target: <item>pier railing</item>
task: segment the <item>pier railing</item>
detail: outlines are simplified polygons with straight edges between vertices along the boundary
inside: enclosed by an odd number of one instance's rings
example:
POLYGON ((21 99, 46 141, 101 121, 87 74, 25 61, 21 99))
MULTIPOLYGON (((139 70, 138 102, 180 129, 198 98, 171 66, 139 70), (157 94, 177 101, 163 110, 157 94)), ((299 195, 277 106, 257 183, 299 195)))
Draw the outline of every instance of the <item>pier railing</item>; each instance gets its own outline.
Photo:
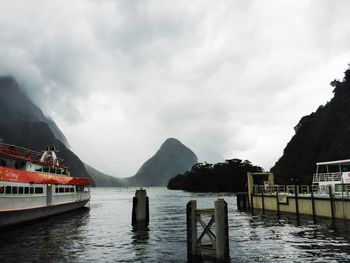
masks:
MULTIPOLYGON (((307 185, 275 185, 271 186, 267 185, 254 185, 253 188, 254 194, 273 195, 280 194, 291 195, 295 196, 295 190, 299 196, 305 195, 305 196, 313 194, 314 195, 321 195, 325 194, 329 195, 329 186, 307 185)), ((333 190, 334 195, 338 197, 338 196, 343 197, 350 197, 350 185, 337 184, 333 190)))

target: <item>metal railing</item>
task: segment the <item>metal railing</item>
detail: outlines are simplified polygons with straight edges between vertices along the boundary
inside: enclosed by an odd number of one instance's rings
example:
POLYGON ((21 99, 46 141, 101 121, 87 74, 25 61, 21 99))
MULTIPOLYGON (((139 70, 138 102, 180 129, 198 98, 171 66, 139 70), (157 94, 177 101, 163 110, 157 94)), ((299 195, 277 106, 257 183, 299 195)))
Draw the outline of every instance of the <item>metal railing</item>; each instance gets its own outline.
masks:
MULTIPOLYGON (((314 195, 322 195, 326 194, 329 195, 329 186, 327 185, 322 186, 316 185, 272 185, 253 185, 253 194, 259 194, 270 195, 275 196, 278 192, 278 194, 291 195, 295 196, 295 191, 297 191, 297 195, 304 195, 304 196, 313 194, 314 195)), ((350 184, 337 184, 332 186, 333 194, 336 196, 350 197, 350 184)))
POLYGON ((340 172, 336 172, 334 173, 328 173, 314 174, 313 179, 313 183, 324 182, 337 181, 341 181, 342 179, 342 173, 340 172))

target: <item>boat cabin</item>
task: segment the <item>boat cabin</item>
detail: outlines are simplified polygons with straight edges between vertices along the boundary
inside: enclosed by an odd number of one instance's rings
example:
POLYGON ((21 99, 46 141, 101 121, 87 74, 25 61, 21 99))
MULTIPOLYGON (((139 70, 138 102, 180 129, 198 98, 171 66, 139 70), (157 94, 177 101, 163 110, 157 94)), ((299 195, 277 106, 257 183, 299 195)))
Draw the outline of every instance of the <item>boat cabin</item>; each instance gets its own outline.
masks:
POLYGON ((318 189, 326 191, 330 185, 335 193, 343 192, 343 189, 348 189, 350 186, 350 158, 345 160, 338 160, 334 161, 320 162, 316 163, 316 172, 313 177, 313 181, 312 184, 320 188, 318 189))

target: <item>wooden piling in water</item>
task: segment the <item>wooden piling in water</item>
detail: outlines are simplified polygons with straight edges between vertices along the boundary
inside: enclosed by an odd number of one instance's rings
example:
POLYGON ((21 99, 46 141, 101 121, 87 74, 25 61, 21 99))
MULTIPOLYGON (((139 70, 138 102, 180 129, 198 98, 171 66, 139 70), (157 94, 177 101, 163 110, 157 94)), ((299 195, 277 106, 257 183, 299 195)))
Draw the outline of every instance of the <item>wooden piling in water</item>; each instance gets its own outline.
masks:
POLYGON ((277 215, 280 220, 280 212, 279 199, 279 195, 278 188, 276 188, 276 201, 277 215))
POLYGON ((187 233, 187 255, 189 262, 193 257, 197 256, 197 248, 196 244, 197 238, 197 225, 196 212, 197 204, 196 200, 193 200, 189 201, 186 207, 186 213, 187 233))
POLYGON ((132 218, 132 225, 134 226, 139 224, 148 225, 149 223, 149 199, 145 190, 141 188, 141 189, 135 191, 135 197, 133 197, 132 218))
POLYGON ((264 189, 262 189, 261 194, 262 209, 262 213, 264 216, 265 212, 264 197, 264 189))
POLYGON ((334 199, 333 194, 332 187, 330 184, 328 189, 329 191, 330 204, 331 212, 332 223, 334 224, 335 220, 334 209, 334 199))
POLYGON ((298 198, 298 186, 296 185, 294 185, 295 202, 296 218, 297 221, 300 221, 299 207, 298 198))
POLYGON ((313 222, 316 223, 316 217, 315 202, 314 195, 312 186, 310 186, 311 192, 310 190, 311 196, 311 200, 312 212, 313 222))
POLYGON ((216 245, 216 258, 219 259, 227 259, 229 256, 229 251, 228 220, 227 203, 223 199, 219 199, 214 202, 215 215, 215 223, 216 245))

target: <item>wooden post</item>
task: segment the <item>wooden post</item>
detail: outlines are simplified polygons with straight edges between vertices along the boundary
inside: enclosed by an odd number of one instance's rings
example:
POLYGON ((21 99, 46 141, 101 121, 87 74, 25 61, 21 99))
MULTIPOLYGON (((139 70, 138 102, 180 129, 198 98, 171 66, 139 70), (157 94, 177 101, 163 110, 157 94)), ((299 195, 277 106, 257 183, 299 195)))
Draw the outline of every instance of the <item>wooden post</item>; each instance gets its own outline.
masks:
POLYGON ((279 202, 279 198, 278 185, 276 188, 276 199, 277 213, 278 219, 280 219, 280 209, 279 202))
POLYGON ((262 189, 261 193, 262 207, 262 214, 264 215, 265 214, 265 210, 264 197, 264 189, 262 189))
POLYGON ((243 211, 247 211, 247 194, 246 192, 243 196, 243 211))
POLYGON ((311 192, 311 196, 312 212, 313 222, 316 223, 316 218, 315 203, 313 189, 312 185, 310 186, 311 192))
POLYGON ((329 185, 329 191, 330 205, 331 211, 332 223, 333 225, 335 221, 334 206, 334 201, 332 187, 333 186, 329 185))
POLYGON ((135 191, 135 197, 133 197, 132 218, 132 225, 134 226, 138 224, 148 225, 149 221, 149 200, 146 192, 147 191, 141 188, 141 189, 135 191))
POLYGON ((237 208, 240 212, 242 208, 241 207, 241 202, 242 196, 239 192, 236 196, 237 196, 237 208))
POLYGON ((188 260, 190 261, 193 257, 197 256, 197 249, 196 245, 197 237, 197 224, 196 213, 197 205, 196 200, 192 200, 187 203, 186 209, 187 233, 187 252, 188 260))
POLYGON ((225 199, 217 199, 214 204, 215 210, 215 222, 216 244, 216 255, 217 259, 228 259, 229 255, 229 248, 228 227, 228 222, 227 203, 223 200, 225 199))
POLYGON ((296 219, 299 223, 300 219, 299 211, 298 200, 298 186, 296 185, 294 185, 295 202, 296 212, 296 219))

